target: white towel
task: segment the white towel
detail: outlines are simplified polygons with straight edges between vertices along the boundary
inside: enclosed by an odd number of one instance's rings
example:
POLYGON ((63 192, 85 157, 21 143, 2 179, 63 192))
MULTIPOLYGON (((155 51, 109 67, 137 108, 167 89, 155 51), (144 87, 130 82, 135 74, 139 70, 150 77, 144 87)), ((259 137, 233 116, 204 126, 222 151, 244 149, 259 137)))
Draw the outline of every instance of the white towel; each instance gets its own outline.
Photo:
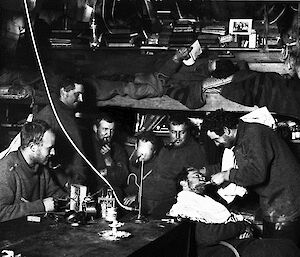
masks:
POLYGON ((177 217, 188 218, 195 221, 200 221, 206 223, 226 223, 232 221, 243 220, 243 217, 230 212, 225 206, 206 195, 200 195, 193 192, 187 191, 181 191, 177 196, 177 203, 173 205, 171 209, 168 214, 169 216, 177 217))
POLYGON ((266 107, 262 107, 260 108, 255 110, 241 117, 240 119, 248 123, 257 123, 265 125, 273 129, 277 128, 276 127, 276 122, 274 118, 266 107))
MULTIPOLYGON (((233 183, 230 183, 229 185, 223 188, 218 189, 217 193, 228 203, 230 203, 234 200, 237 195, 242 197, 243 196, 247 193, 247 190, 243 187, 237 185, 233 183)), ((235 156, 234 155, 233 148, 229 149, 230 148, 225 148, 224 153, 223 151, 222 162, 221 171, 225 171, 229 170, 233 168, 238 168, 236 162, 235 156)))

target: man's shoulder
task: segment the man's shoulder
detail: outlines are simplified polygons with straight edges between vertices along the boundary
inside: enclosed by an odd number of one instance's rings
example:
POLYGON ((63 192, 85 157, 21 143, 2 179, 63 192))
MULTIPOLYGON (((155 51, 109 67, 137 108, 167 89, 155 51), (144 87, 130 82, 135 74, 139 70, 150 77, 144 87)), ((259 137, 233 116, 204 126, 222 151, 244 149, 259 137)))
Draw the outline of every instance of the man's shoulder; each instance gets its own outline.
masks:
POLYGON ((36 114, 35 119, 40 119, 44 120, 50 117, 54 117, 54 115, 52 109, 50 105, 47 105, 43 108, 36 114))
POLYGON ((19 164, 19 160, 17 156, 17 152, 11 152, 11 153, 2 159, 0 161, 0 172, 2 175, 0 176, 3 176, 3 174, 11 174, 16 168, 19 164))
POLYGON ((265 134, 272 133, 274 132, 272 128, 263 124, 253 122, 251 123, 242 121, 239 125, 239 129, 240 131, 244 131, 245 134, 253 134, 253 133, 257 135, 257 133, 263 133, 265 134))

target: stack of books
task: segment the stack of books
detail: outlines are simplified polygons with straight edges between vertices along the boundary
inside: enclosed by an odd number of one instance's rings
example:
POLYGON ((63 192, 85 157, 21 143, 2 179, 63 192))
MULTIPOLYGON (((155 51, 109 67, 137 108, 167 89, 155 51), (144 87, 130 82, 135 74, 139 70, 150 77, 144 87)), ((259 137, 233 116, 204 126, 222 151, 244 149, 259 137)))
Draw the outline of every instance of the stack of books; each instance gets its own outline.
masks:
POLYGON ((108 47, 133 47, 135 46, 134 41, 134 37, 136 36, 135 32, 134 34, 130 34, 118 33, 116 34, 105 34, 104 37, 104 41, 108 47))
POLYGON ((187 32, 185 32, 180 33, 172 33, 171 37, 170 35, 169 45, 175 47, 190 46, 192 42, 194 42, 197 37, 195 33, 187 32))
POLYGON ((52 48, 67 48, 72 47, 71 39, 54 38, 50 38, 50 43, 52 48))
POLYGON ((52 48, 67 48, 72 47, 72 40, 73 40, 75 36, 72 30, 52 30, 51 33, 49 40, 52 48))
POLYGON ((223 25, 208 25, 210 26, 206 26, 202 28, 201 29, 201 33, 209 34, 220 35, 225 35, 226 33, 226 27, 223 25))
POLYGON ((199 41, 201 45, 201 46, 212 47, 219 47, 219 35, 213 34, 198 34, 197 38, 199 41))
POLYGON ((170 36, 169 45, 172 46, 177 47, 186 46, 190 46, 191 43, 196 39, 196 35, 194 29, 194 24, 188 21, 178 21, 174 24, 173 28, 172 33, 170 36))
POLYGON ((173 33, 179 33, 184 32, 182 33, 194 32, 194 28, 193 23, 192 23, 188 21, 181 21, 179 20, 174 24, 173 29, 173 33))
POLYGON ((171 11, 169 10, 157 10, 156 13, 157 18, 158 18, 164 28, 165 27, 170 26, 173 22, 174 19, 172 18, 171 11))

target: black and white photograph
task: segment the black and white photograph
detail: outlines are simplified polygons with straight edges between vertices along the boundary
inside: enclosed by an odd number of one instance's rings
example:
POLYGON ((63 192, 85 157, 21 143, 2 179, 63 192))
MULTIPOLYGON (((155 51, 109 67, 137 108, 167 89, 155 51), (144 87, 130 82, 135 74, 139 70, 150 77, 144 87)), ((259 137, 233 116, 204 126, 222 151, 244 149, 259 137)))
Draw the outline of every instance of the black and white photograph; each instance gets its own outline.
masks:
POLYGON ((230 19, 229 24, 229 34, 246 35, 247 35, 251 34, 252 30, 252 19, 230 19))
POLYGON ((300 8, 299 1, 201 0, 0 0, 0 257, 300 257, 300 8))

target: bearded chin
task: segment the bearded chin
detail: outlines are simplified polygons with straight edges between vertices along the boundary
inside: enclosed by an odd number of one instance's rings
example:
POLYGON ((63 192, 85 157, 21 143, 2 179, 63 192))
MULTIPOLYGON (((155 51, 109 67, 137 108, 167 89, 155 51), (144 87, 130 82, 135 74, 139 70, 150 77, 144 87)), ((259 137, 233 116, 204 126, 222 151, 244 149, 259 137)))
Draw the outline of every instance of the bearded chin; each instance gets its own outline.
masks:
POLYGON ((109 137, 105 137, 101 140, 105 143, 106 143, 110 142, 110 138, 109 137))
POLYGON ((193 192, 197 194, 201 194, 201 196, 204 192, 204 188, 205 190, 204 185, 199 185, 192 189, 193 192))

